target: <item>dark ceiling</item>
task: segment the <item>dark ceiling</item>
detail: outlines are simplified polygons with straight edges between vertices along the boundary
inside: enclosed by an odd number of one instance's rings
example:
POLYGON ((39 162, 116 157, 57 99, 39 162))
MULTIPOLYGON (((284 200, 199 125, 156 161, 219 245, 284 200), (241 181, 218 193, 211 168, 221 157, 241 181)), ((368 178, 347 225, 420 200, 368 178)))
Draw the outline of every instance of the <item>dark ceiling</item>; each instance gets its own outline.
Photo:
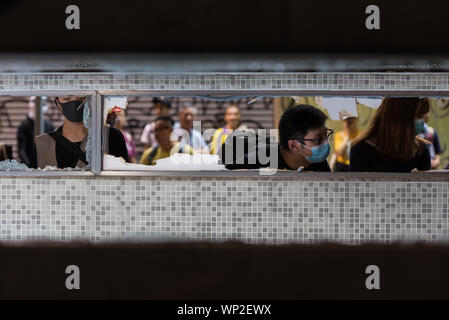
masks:
POLYGON ((441 53, 449 53, 448 22, 449 2, 441 0, 379 0, 375 1, 361 0, 332 1, 328 0, 228 0, 224 1, 206 0, 156 0, 147 1, 137 0, 117 1, 95 0, 58 1, 2 0, 0 4, 0 53, 13 52, 86 52, 205 53, 310 53, 314 52, 374 54, 379 53, 441 53), (367 30, 365 26, 366 15, 365 10, 369 4, 376 4, 380 9, 380 30, 367 30), (80 9, 80 30, 69 30, 65 28, 66 6, 76 4, 80 9))

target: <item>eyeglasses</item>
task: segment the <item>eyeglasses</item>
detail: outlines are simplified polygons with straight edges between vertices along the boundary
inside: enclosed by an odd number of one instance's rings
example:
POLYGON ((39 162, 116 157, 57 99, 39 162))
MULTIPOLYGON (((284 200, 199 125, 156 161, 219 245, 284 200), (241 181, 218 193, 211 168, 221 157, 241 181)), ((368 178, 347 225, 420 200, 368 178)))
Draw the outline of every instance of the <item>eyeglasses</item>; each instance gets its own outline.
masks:
POLYGON ((296 140, 303 143, 305 141, 309 141, 319 145, 323 143, 325 141, 329 140, 332 136, 334 134, 334 130, 326 128, 327 132, 325 137, 322 137, 317 139, 313 139, 297 138, 296 140))

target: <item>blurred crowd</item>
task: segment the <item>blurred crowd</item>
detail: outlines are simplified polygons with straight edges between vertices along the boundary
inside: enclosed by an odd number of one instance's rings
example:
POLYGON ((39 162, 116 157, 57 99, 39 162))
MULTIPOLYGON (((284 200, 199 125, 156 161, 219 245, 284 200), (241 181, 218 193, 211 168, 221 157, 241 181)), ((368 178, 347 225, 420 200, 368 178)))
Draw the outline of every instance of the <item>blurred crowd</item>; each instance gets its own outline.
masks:
MULTIPOLYGON (((197 110, 194 105, 184 104, 174 113, 171 99, 155 97, 152 102, 155 120, 145 125, 140 133, 140 142, 145 146, 139 155, 133 137, 127 130, 126 109, 117 106, 107 111, 106 124, 108 138, 105 142, 105 153, 121 157, 127 162, 155 165, 157 160, 169 157, 175 153, 218 155, 221 162, 229 169, 251 169, 263 167, 273 167, 286 170, 347 172, 352 171, 403 172, 426 171, 440 167, 442 150, 438 132, 428 124, 430 105, 428 98, 384 98, 365 128, 359 128, 358 116, 343 109, 338 114, 343 129, 335 132, 326 126, 329 117, 321 110, 308 104, 295 105, 287 109, 281 116, 278 127, 278 141, 275 149, 269 149, 269 142, 255 138, 255 149, 251 144, 251 131, 243 124, 238 106, 233 104, 226 105, 223 126, 216 129, 210 137, 206 137, 194 124, 197 110), (258 152, 266 147, 266 155, 276 155, 276 163, 264 163, 258 159, 258 152), (226 158, 226 154, 235 153, 234 141, 243 141, 246 147, 242 153, 226 158), (249 163, 248 159, 256 159, 254 163, 249 163)), ((63 124, 57 128, 47 119, 43 119, 43 134, 35 138, 35 123, 36 97, 29 97, 28 114, 17 129, 18 154, 21 162, 32 168, 42 168, 49 164, 60 168, 85 166, 89 164, 85 153, 87 130, 83 123, 85 97, 56 97, 54 101, 64 118, 63 124)), ((0 142, 0 160, 12 159, 11 147, 0 142)))

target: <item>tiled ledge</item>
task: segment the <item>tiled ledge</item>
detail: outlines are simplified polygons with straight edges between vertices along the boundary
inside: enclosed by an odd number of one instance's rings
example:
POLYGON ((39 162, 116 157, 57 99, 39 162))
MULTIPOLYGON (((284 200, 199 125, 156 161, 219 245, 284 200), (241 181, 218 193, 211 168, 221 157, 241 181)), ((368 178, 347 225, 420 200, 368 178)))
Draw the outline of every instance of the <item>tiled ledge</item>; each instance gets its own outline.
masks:
POLYGON ((449 237, 449 181, 405 181, 365 180, 358 179, 345 181, 339 180, 329 181, 330 174, 284 172, 275 177, 260 177, 257 172, 229 172, 232 176, 189 176, 173 176, 182 173, 171 172, 172 176, 129 176, 112 175, 33 176, 4 176, 0 181, 2 190, 1 199, 0 240, 10 241, 47 239, 52 240, 79 240, 96 241, 166 239, 221 241, 234 240, 252 243, 312 243, 326 241, 345 243, 412 241, 447 241, 449 237))
POLYGON ((234 170, 232 171, 167 171, 163 172, 157 171, 102 171, 99 175, 95 175, 89 171, 56 171, 38 172, 34 171, 0 172, 0 179, 12 178, 55 179, 107 179, 113 177, 129 180, 152 180, 156 179, 165 180, 254 180, 269 181, 271 180, 282 181, 364 181, 368 182, 375 181, 422 182, 449 182, 449 173, 383 173, 379 172, 373 173, 350 172, 344 173, 304 172, 300 173, 291 171, 280 171, 270 175, 263 174, 258 170, 234 170))
POLYGON ((449 90, 449 73, 445 72, 439 73, 388 72, 366 73, 315 73, 311 72, 291 73, 271 72, 207 73, 110 73, 95 72, 77 73, 0 73, 0 94, 8 94, 23 95, 59 91, 85 90, 90 91, 94 90, 99 91, 103 94, 115 94, 119 93, 125 95, 145 94, 164 95, 170 94, 181 95, 185 94, 202 95, 214 94, 227 95, 288 95, 292 94, 313 95, 364 95, 387 96, 420 95, 441 96, 446 95, 449 90))

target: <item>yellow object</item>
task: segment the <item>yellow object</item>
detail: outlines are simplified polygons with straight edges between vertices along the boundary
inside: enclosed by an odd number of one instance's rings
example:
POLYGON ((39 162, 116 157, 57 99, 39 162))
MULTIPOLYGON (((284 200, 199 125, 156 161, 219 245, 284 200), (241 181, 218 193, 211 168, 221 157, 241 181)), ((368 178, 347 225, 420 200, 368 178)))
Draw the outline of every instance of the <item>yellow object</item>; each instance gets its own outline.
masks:
MULTIPOLYGON (((334 150, 339 149, 343 147, 343 144, 347 138, 347 133, 343 131, 339 131, 335 134, 334 141, 334 150)), ((336 161, 343 164, 348 165, 349 165, 350 161, 349 162, 348 152, 344 152, 342 155, 338 155, 336 161)), ((360 131, 358 129, 356 132, 352 134, 349 138, 349 142, 351 142, 358 136, 360 131)))
MULTIPOLYGON (((170 151, 164 151, 160 146, 156 147, 158 148, 154 157, 153 157, 151 165, 156 165, 156 160, 157 160, 169 157, 175 153, 179 153, 180 149, 180 144, 178 141, 171 149, 170 151)), ((141 164, 150 165, 149 162, 149 157, 154 148, 148 148, 143 154, 140 162, 141 164)), ((192 155, 194 154, 194 150, 188 145, 186 145, 183 150, 183 153, 187 153, 192 155)))
POLYGON ((221 146, 232 132, 232 130, 222 127, 223 128, 219 128, 215 131, 211 140, 211 154, 217 154, 219 149, 221 146))

